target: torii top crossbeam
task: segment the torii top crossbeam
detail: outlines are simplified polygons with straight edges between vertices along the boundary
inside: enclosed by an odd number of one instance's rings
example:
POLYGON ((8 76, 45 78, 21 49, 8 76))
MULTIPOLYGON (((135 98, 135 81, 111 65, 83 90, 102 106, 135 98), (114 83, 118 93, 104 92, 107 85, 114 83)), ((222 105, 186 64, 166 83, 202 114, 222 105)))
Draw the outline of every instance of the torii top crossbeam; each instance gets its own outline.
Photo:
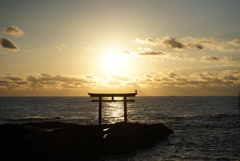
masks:
POLYGON ((136 93, 87 93, 91 96, 89 97, 126 97, 124 96, 129 97, 134 97, 138 94, 136 93))
POLYGON ((137 95, 137 91, 136 93, 87 93, 91 96, 89 97, 99 97, 99 99, 97 100, 92 100, 92 102, 99 102, 99 125, 101 125, 102 115, 102 102, 124 102, 124 122, 127 123, 127 102, 134 102, 134 100, 128 100, 127 97, 135 97, 137 95), (123 97, 123 100, 115 100, 114 97, 123 97), (104 97, 110 97, 113 99, 109 100, 107 100, 101 99, 104 97))

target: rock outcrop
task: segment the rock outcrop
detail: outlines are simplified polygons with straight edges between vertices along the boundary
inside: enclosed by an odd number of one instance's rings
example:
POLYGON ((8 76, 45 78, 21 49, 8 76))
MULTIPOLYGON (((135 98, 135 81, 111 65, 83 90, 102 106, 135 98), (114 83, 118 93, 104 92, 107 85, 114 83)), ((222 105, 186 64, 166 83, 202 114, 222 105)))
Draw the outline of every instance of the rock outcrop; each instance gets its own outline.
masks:
POLYGON ((116 154, 123 154, 135 152, 139 149, 146 148, 153 145, 158 141, 167 138, 174 131, 161 124, 162 123, 149 125, 134 123, 126 123, 128 124, 121 123, 101 125, 102 126, 94 125, 79 125, 70 123, 52 122, 44 122, 42 123, 12 124, 0 125, 0 150, 2 154, 2 158, 8 158, 8 160, 14 159, 31 160, 66 160, 79 158, 79 160, 89 160, 107 155, 116 154))

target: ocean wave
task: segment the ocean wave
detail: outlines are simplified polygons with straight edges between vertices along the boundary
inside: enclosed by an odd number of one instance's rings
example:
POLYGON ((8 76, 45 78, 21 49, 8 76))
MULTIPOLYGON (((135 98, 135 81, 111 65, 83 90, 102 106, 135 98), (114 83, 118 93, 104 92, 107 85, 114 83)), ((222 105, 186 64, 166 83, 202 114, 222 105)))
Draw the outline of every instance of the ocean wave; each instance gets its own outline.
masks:
POLYGON ((212 115, 209 117, 214 118, 226 118, 231 116, 228 114, 215 114, 217 115, 212 115))
POLYGON ((51 121, 55 121, 59 120, 58 121, 62 119, 61 117, 49 117, 33 116, 29 116, 27 117, 19 118, 7 119, 4 121, 16 123, 20 122, 19 123, 34 122, 38 122, 51 121))

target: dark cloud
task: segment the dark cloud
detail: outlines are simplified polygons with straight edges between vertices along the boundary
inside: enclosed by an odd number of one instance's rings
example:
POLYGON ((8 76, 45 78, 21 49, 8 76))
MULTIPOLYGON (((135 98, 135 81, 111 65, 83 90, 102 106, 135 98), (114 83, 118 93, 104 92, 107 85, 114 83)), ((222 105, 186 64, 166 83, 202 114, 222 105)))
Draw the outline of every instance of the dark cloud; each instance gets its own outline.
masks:
POLYGON ((128 50, 127 50, 121 53, 130 54, 131 54, 135 56, 139 56, 154 57, 160 57, 161 55, 161 59, 162 58, 177 60, 184 60, 186 59, 184 54, 181 54, 181 55, 177 53, 173 54, 175 53, 164 52, 160 51, 153 51, 149 49, 150 50, 145 50, 138 52, 132 52, 128 50))
POLYGON ((187 45, 186 44, 187 48, 194 49, 200 49, 198 50, 203 49, 203 46, 200 44, 190 44, 192 43, 188 44, 187 45))
POLYGON ((6 48, 12 50, 19 50, 19 48, 15 43, 10 40, 6 38, 0 37, 0 46, 3 46, 1 47, 6 48))
POLYGON ((22 30, 15 26, 11 26, 9 27, 1 29, 3 30, 3 34, 4 33, 15 36, 20 36, 24 35, 24 32, 22 30))
POLYGON ((145 44, 157 46, 164 46, 169 48, 178 49, 195 49, 199 50, 204 48, 203 45, 195 43, 186 43, 186 44, 176 40, 175 38, 167 36, 168 37, 164 37, 162 40, 151 38, 147 38, 144 40, 140 40, 142 39, 137 38, 131 42, 135 43, 133 44, 145 44))
POLYGON ((212 56, 204 56, 196 60, 205 61, 220 61, 220 59, 216 57, 212 56))
POLYGON ((170 37, 165 37, 162 42, 162 44, 170 48, 185 49, 195 49, 199 50, 205 48, 200 44, 192 43, 188 43, 186 44, 178 41, 174 38, 170 37))
POLYGON ((175 48, 182 49, 187 48, 185 47, 187 46, 182 43, 178 41, 174 38, 170 37, 165 37, 162 42, 164 45, 170 48, 175 48))
POLYGON ((166 53, 159 51, 145 51, 137 53, 137 55, 150 56, 164 55, 166 53))
POLYGON ((156 45, 160 42, 159 41, 158 39, 148 38, 144 40, 146 41, 145 42, 149 43, 150 44, 156 45))

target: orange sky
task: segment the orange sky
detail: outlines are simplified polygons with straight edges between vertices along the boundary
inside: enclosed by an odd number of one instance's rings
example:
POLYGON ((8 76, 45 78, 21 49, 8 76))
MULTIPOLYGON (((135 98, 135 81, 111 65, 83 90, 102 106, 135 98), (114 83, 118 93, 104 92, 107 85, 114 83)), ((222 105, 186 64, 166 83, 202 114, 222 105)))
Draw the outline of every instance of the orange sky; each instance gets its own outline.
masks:
POLYGON ((68 1, 60 0, 44 1, 26 0, 21 1, 15 0, 10 1, 4 0, 0 2, 1 31, 0 36, 0 96, 86 96, 88 92, 133 92, 136 88, 141 96, 198 95, 238 95, 240 86, 240 55, 240 27, 239 10, 240 2, 236 0, 225 1, 221 0, 204 0, 200 1, 184 0, 171 0, 167 1, 161 0, 128 0, 114 1, 108 0, 68 1))

